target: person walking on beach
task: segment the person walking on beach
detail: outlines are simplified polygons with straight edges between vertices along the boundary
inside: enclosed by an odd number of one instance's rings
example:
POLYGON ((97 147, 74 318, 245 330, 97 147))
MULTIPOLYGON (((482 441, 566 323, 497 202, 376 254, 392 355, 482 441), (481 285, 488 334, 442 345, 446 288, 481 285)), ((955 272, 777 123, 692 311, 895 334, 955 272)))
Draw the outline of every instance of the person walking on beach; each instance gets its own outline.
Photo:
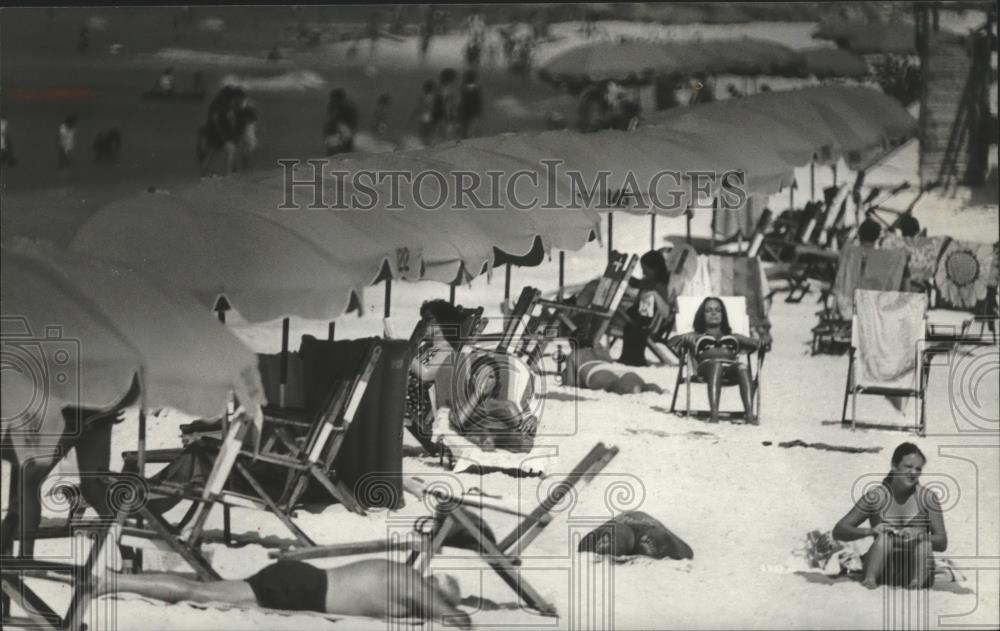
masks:
POLYGON ((470 69, 464 72, 459 101, 459 125, 461 138, 467 138, 478 134, 480 121, 483 107, 482 100, 482 90, 474 70, 470 69))
POLYGON ((69 114, 60 125, 58 129, 57 145, 58 151, 58 167, 61 171, 67 168, 71 165, 70 157, 75 147, 75 141, 77 121, 77 116, 74 114, 69 114))
POLYGON ((342 88, 336 88, 331 91, 327 107, 326 119, 324 127, 326 154, 327 156, 354 151, 354 135, 357 129, 357 123, 358 117, 356 108, 342 88))
POLYGON ((436 85, 433 80, 428 79, 424 83, 413 114, 417 118, 421 142, 427 147, 435 141, 437 125, 439 121, 438 117, 440 108, 440 96, 437 91, 436 85))
POLYGON ((890 471, 878 486, 865 493, 833 529, 834 538, 841 541, 851 541, 868 537, 875 537, 871 547, 863 557, 864 576, 861 584, 870 590, 882 585, 902 586, 911 589, 926 589, 932 587, 934 582, 933 552, 945 552, 948 542, 942 511, 937 495, 918 483, 927 459, 917 445, 906 441, 897 447, 892 455, 890 471), (867 520, 871 527, 860 527, 867 520))

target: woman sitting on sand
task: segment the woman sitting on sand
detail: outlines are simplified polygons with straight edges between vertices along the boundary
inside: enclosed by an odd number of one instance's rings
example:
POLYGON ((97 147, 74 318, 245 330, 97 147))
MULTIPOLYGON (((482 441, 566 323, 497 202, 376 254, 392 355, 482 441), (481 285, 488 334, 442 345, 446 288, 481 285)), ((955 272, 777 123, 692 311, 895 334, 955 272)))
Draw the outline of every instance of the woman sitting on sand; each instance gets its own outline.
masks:
POLYGON ((732 333, 726 308, 722 300, 713 296, 703 301, 695 315, 692 333, 673 336, 666 342, 669 349, 679 356, 683 350, 693 355, 699 376, 706 381, 712 422, 718 422, 722 384, 735 382, 739 385, 746 421, 751 424, 758 424, 751 405, 751 378, 748 366, 740 360, 740 354, 755 351, 761 346, 759 340, 732 333))
POLYGON ((897 447, 892 456, 890 471, 880 485, 866 492, 833 529, 833 537, 846 542, 871 536, 876 539, 863 558, 864 572, 863 585, 871 590, 881 584, 907 587, 911 589, 922 589, 932 587, 934 578, 932 551, 941 552, 947 550, 947 537, 941 509, 936 495, 917 483, 927 459, 915 444, 906 441, 897 447), (867 519, 871 525, 867 528, 860 526, 867 519))
POLYGON ((625 313, 630 317, 623 330, 622 347, 620 362, 630 366, 647 366, 645 356, 647 336, 657 333, 651 328, 658 323, 662 324, 666 322, 671 312, 669 289, 670 276, 664 256, 658 250, 649 250, 640 259, 642 279, 629 278, 629 287, 639 289, 636 301, 625 313))
POLYGON ((412 434, 432 455, 436 455, 436 447, 432 441, 434 414, 430 393, 440 367, 451 363, 449 357, 457 348, 460 343, 460 328, 465 316, 462 310, 442 299, 423 302, 420 309, 421 318, 425 328, 418 351, 411 364, 408 377, 404 422, 412 434))

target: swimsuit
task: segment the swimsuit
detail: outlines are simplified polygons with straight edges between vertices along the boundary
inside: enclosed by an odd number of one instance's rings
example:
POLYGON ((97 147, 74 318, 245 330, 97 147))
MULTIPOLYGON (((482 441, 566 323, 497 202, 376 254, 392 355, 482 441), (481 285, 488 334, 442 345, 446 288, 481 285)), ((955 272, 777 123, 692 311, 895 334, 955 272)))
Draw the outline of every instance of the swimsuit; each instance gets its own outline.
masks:
POLYGON ((266 567, 246 580, 252 589, 259 605, 265 608, 301 611, 314 611, 324 613, 326 609, 327 575, 325 571, 307 563, 291 560, 281 560, 266 567))
MULTIPOLYGON (((406 403, 404 417, 407 422, 421 426, 426 425, 431 407, 430 392, 433 382, 424 382, 416 375, 409 373, 407 380, 406 403)), ((434 347, 419 350, 420 364, 426 367, 441 349, 434 347)))
POLYGON ((711 349, 723 349, 729 351, 735 356, 739 351, 740 345, 737 339, 729 334, 716 339, 708 335, 703 335, 696 340, 694 346, 695 357, 699 356, 704 352, 711 349))

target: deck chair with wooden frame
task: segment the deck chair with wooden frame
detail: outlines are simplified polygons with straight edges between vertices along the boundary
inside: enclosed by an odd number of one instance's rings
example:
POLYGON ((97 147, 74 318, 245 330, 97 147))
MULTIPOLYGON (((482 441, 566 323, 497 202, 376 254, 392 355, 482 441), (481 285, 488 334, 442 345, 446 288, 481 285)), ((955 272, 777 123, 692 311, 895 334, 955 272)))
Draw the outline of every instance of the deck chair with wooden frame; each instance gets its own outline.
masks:
POLYGON ((105 555, 109 545, 114 545, 120 531, 121 520, 93 519, 75 521, 68 527, 68 534, 73 538, 72 555, 82 560, 81 564, 30 558, 4 558, 0 566, 0 585, 3 597, 2 622, 4 626, 31 629, 50 629, 54 631, 77 631, 86 628, 90 605, 94 597, 94 578, 109 562, 105 555), (24 582, 25 574, 37 575, 42 574, 68 574, 73 588, 73 594, 65 614, 60 614, 24 582), (11 609, 12 602, 24 611, 24 616, 13 616, 11 609), (91 542, 88 550, 87 539, 91 542))
MULTIPOLYGON (((678 395, 683 384, 685 392, 685 408, 682 414, 689 417, 692 415, 691 399, 691 385, 707 383, 698 375, 694 357, 685 349, 681 354, 679 367, 670 409, 670 413, 675 413, 678 395)), ((750 320, 747 312, 746 299, 742 296, 723 296, 718 297, 725 305, 731 328, 734 333, 746 336, 751 336, 750 320)), ((745 353, 751 379, 751 403, 756 417, 760 419, 761 401, 760 380, 766 351, 763 347, 759 350, 745 353)), ((679 296, 676 322, 678 333, 686 332, 690 328, 699 307, 706 297, 700 296, 679 296)), ((736 383, 724 382, 723 387, 735 387, 736 383)), ((731 417, 734 413, 725 413, 731 417)))
POLYGON ((922 436, 926 432, 925 411, 925 393, 929 375, 931 350, 926 346, 927 312, 928 303, 926 295, 913 292, 891 292, 860 290, 855 291, 853 320, 848 370, 842 413, 842 424, 857 427, 857 396, 862 394, 901 398, 916 398, 913 428, 865 423, 866 427, 887 427, 893 429, 912 429, 922 436), (851 403, 850 417, 848 421, 848 399, 851 403))
MULTIPOLYGON (((772 248, 766 242, 766 235, 771 226, 773 219, 773 212, 766 207, 762 212, 752 231, 745 236, 741 230, 731 237, 717 240, 714 235, 709 238, 689 237, 666 237, 670 241, 682 241, 693 247, 698 254, 714 254, 728 256, 757 256, 766 248, 772 248)), ((772 252, 770 256, 773 258, 776 254, 772 252)), ((713 213, 717 212, 713 208, 713 213)))
POLYGON ((392 550, 409 551, 407 562, 425 574, 429 571, 431 560, 458 538, 474 542, 480 556, 521 599, 527 606, 545 615, 556 615, 555 607, 533 588, 520 571, 520 556, 555 518, 553 511, 568 495, 572 496, 580 492, 581 486, 591 482, 618 454, 618 448, 597 443, 561 482, 552 486, 544 499, 527 513, 519 506, 513 506, 469 494, 454 496, 418 478, 408 478, 405 490, 421 499, 433 499, 435 503, 435 518, 419 520, 415 527, 420 528, 420 543, 381 540, 271 553, 273 557, 302 560, 315 558, 347 556, 392 550), (482 516, 488 511, 516 516, 521 520, 510 533, 497 543, 482 516))
MULTIPOLYGON (((339 479, 333 465, 383 352, 383 342, 374 338, 352 380, 336 382, 324 407, 311 418, 305 411, 266 407, 264 429, 260 450, 257 454, 245 444, 248 427, 245 423, 231 424, 223 441, 204 435, 195 440, 208 452, 216 454, 213 468, 201 489, 164 482, 150 484, 150 497, 192 501, 192 506, 177 525, 168 524, 162 517, 158 519, 160 534, 186 532, 183 542, 185 548, 196 549, 203 539, 204 527, 213 505, 269 511, 281 521, 302 545, 315 545, 314 541, 292 520, 292 513, 310 483, 316 482, 334 499, 359 515, 366 513, 347 484, 339 479), (257 462, 277 466, 286 476, 282 490, 276 494, 252 469, 257 462), (237 483, 242 491, 230 489, 237 483)), ((146 463, 171 463, 183 455, 186 449, 165 449, 146 452, 146 463)), ((228 519, 224 529, 224 543, 232 542, 228 519)), ((135 452, 125 452, 126 464, 134 462, 135 452)))
POLYGON ((604 272, 598 281, 592 296, 582 290, 572 301, 562 302, 543 299, 539 293, 527 307, 528 319, 524 327, 524 332, 513 352, 527 358, 529 366, 537 366, 543 357, 548 344, 560 334, 576 338, 583 336, 585 343, 600 345, 612 320, 616 314, 638 260, 637 256, 613 251, 604 272))

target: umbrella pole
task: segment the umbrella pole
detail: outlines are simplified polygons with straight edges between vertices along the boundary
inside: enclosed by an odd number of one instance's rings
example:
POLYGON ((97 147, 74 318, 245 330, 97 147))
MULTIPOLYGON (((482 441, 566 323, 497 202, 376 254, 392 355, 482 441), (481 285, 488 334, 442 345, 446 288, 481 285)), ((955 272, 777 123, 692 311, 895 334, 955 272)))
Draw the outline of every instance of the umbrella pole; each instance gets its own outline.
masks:
POLYGON ((505 270, 504 300, 505 307, 510 307, 511 274, 511 264, 507 263, 505 270))
POLYGON ((608 262, 612 261, 613 241, 613 212, 608 212, 608 239, 607 248, 608 262))
POLYGON ((289 333, 290 327, 290 318, 285 317, 282 322, 282 342, 280 363, 279 400, 279 407, 284 408, 286 400, 286 389, 288 369, 289 333))
POLYGON ((686 220, 686 238, 689 245, 691 244, 691 224, 693 212, 689 206, 685 212, 686 220))
POLYGON ((656 250, 656 241, 655 237, 656 233, 656 215, 654 211, 650 216, 650 250, 656 250))
POLYGON ((452 306, 456 305, 455 304, 456 296, 456 289, 454 284, 449 286, 449 301, 452 306))
POLYGON ((815 201, 815 162, 814 160, 810 162, 810 201, 813 202, 815 201))
POLYGON ((833 186, 836 187, 838 183, 838 177, 837 164, 835 163, 830 167, 832 168, 833 186))
POLYGON ((789 210, 795 211, 794 193, 795 185, 794 180, 789 187, 789 210))
POLYGON ((390 326, 389 321, 391 310, 391 301, 392 279, 388 277, 385 281, 384 310, 383 311, 383 337, 390 338, 390 326))
POLYGON ((565 270, 565 251, 559 251, 559 274, 558 278, 559 282, 558 297, 561 302, 564 296, 565 278, 564 274, 565 270))
POLYGON ((336 322, 331 321, 328 326, 328 341, 333 341, 335 338, 335 334, 336 322))

